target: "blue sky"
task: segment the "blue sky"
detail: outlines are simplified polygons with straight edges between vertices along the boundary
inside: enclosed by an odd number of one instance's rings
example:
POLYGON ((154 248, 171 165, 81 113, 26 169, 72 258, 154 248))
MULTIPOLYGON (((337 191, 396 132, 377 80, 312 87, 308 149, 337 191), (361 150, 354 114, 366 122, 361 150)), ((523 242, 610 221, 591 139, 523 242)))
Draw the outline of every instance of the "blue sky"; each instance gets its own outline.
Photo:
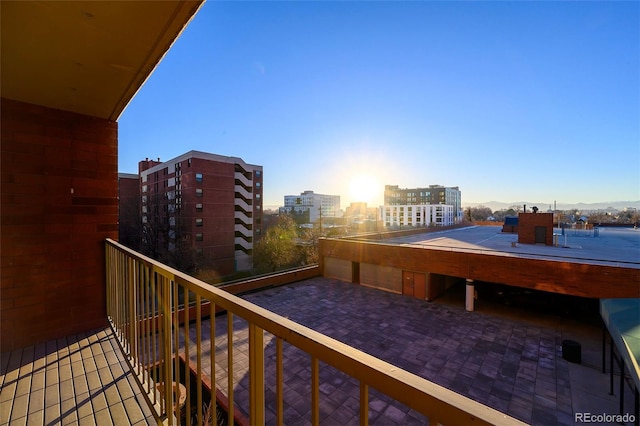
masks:
POLYGON ((549 204, 640 199, 640 2, 631 2, 257 2, 206 2, 119 119, 119 171, 137 173, 137 162, 147 157, 167 160, 193 149, 236 157, 264 167, 264 207, 283 204, 283 196, 308 190, 340 195, 343 207, 356 200, 380 205, 385 184, 413 187, 435 184, 460 187, 463 203, 495 201, 528 201, 549 204))

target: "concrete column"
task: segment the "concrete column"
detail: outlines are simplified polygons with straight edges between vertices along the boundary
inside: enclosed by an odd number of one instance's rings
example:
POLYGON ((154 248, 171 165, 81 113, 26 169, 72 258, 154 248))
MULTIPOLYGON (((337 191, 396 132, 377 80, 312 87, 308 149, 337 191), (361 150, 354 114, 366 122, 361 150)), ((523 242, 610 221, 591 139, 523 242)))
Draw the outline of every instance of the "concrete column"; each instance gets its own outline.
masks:
POLYGON ((475 293, 474 280, 470 279, 466 279, 466 297, 465 306, 466 310, 470 312, 474 311, 474 303, 475 293))

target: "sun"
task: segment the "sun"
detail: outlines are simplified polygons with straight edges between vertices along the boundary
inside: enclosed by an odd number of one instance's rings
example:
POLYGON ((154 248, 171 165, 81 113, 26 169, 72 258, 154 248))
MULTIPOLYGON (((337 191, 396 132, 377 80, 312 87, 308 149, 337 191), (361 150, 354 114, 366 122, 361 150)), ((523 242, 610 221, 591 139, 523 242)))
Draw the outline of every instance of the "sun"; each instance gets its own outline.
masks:
POLYGON ((371 175, 363 174, 354 176, 350 181, 349 186, 349 193, 351 198, 350 202, 365 202, 368 204, 372 204, 378 201, 383 191, 383 189, 377 179, 371 175))

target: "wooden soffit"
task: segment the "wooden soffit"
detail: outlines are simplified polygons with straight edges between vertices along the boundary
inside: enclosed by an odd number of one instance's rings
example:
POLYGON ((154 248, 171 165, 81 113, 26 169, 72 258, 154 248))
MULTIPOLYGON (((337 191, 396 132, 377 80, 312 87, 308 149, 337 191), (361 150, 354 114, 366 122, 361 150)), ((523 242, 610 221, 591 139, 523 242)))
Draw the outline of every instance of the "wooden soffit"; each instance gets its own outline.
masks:
POLYGON ((4 1, 0 2, 1 30, 1 96, 6 98, 115 121, 152 72, 202 4, 203 0, 191 1, 4 1))

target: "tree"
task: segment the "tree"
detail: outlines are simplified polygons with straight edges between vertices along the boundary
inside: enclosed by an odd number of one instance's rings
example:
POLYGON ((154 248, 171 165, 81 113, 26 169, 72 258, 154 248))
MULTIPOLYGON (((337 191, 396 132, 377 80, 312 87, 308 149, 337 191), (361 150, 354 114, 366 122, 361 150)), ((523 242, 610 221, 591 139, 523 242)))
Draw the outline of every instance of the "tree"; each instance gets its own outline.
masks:
POLYGON ((506 216, 517 216, 520 210, 521 210, 521 206, 512 206, 508 209, 504 209, 495 211, 493 214, 494 218, 499 222, 504 222, 506 216))
POLYGON ((470 207, 468 213, 470 221, 485 221, 488 217, 492 215, 492 212, 490 208, 482 205, 475 207, 470 207))
POLYGON ((203 260, 197 253, 192 240, 192 236, 185 232, 184 219, 177 208, 165 198, 163 194, 148 194, 150 202, 147 212, 143 212, 143 220, 141 232, 141 252, 146 255, 167 265, 186 273, 194 273, 203 260))
POLYGON ((273 272, 298 265, 300 261, 299 251, 296 245, 297 235, 297 226, 293 218, 287 214, 280 216, 275 224, 268 228, 254 247, 253 255, 254 267, 258 273, 262 273, 273 272))

